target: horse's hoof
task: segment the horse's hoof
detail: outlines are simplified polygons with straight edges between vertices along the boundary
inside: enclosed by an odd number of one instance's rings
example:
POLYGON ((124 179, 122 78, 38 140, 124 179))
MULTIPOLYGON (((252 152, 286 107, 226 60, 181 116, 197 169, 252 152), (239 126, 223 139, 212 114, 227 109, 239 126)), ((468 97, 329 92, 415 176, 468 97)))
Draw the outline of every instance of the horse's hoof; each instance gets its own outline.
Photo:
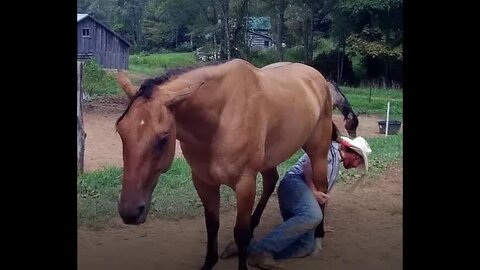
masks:
POLYGON ((237 245, 234 240, 227 245, 225 249, 222 253, 220 257, 222 259, 224 259, 229 258, 234 256, 238 256, 239 251, 237 245))

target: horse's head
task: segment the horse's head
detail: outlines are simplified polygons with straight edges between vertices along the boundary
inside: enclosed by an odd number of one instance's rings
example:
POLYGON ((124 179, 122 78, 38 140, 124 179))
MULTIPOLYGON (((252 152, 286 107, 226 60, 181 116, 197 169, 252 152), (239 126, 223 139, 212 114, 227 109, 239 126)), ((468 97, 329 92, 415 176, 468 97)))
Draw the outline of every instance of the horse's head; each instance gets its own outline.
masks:
POLYGON ((355 138, 356 138, 356 131, 359 124, 359 121, 356 114, 352 112, 348 116, 344 118, 345 124, 345 128, 350 137, 355 138))
MULTIPOLYGON (((168 106, 180 97, 172 94, 169 89, 160 85, 153 79, 146 80, 140 88, 133 85, 124 73, 118 72, 118 81, 131 100, 129 106, 117 122, 117 131, 121 138, 123 146, 123 171, 122 188, 118 204, 118 211, 125 224, 139 224, 145 222, 150 206, 152 193, 161 174, 169 169, 174 158, 176 138, 176 129, 174 117, 168 106)), ((176 92, 181 94, 189 91, 189 87, 176 92)))

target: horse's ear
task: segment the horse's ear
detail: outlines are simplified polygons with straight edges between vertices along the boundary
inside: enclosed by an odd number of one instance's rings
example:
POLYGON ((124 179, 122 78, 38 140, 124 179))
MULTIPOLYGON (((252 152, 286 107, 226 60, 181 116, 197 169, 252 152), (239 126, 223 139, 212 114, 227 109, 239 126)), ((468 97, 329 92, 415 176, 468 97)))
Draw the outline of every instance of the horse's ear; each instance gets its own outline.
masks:
POLYGON ((117 75, 117 80, 122 88, 126 94, 130 99, 134 97, 135 94, 138 90, 140 88, 132 84, 130 80, 127 76, 126 73, 122 70, 118 70, 117 75))
POLYGON ((169 91, 166 96, 166 100, 165 102, 166 106, 168 106, 176 103, 186 98, 191 94, 201 87, 205 82, 202 81, 198 82, 192 83, 185 87, 180 90, 177 90, 169 91))

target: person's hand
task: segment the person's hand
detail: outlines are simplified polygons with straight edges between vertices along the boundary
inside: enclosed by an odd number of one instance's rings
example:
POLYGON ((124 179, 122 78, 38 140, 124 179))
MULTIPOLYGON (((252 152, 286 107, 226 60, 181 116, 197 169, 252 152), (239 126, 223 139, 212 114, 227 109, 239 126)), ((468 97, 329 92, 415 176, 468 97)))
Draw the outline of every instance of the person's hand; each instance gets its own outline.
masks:
POLYGON ((326 194, 320 191, 314 191, 314 193, 315 197, 320 204, 323 205, 326 203, 329 198, 329 195, 326 194))

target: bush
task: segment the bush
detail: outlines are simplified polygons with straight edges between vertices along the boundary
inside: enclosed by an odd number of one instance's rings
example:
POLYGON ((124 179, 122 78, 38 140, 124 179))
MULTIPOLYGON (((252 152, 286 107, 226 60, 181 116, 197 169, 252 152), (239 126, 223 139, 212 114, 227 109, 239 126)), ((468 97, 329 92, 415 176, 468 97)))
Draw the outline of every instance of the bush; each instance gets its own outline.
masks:
POLYGON ((268 50, 260 50, 252 51, 250 55, 250 62, 257 67, 261 68, 269 64, 277 62, 279 57, 277 51, 272 49, 268 50))
POLYGON ((114 95, 119 93, 120 89, 115 78, 114 74, 109 73, 97 64, 95 60, 90 59, 86 61, 84 65, 83 84, 83 88, 86 93, 93 96, 96 95, 114 95))

